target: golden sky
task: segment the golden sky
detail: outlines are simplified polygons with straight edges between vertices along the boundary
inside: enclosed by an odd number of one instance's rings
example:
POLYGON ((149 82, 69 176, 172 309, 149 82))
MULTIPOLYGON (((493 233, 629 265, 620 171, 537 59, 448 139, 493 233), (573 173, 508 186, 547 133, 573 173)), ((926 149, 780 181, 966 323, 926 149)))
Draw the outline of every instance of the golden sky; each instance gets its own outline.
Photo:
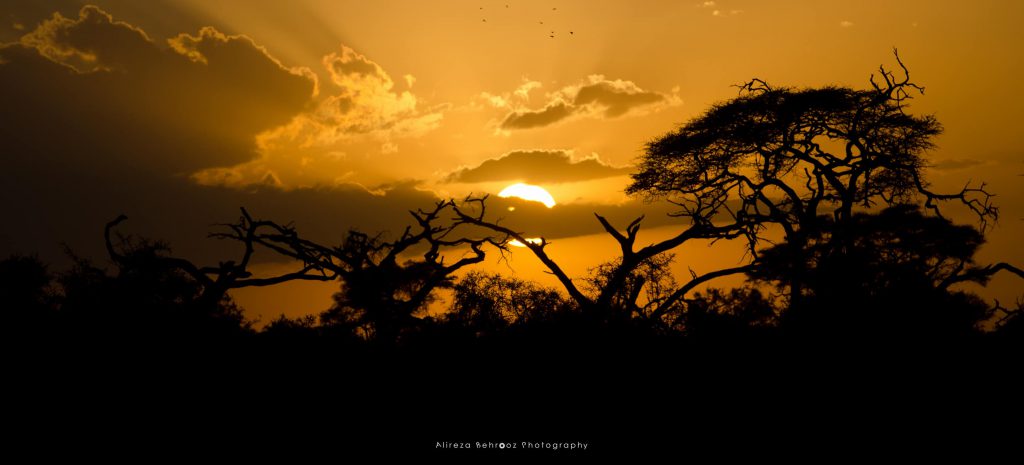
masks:
MULTIPOLYGON (((935 114, 946 129, 932 155, 931 179, 938 187, 957 188, 969 180, 990 182, 1003 217, 980 258, 1024 263, 1017 238, 1024 234, 1024 141, 1024 95, 1014 87, 1024 72, 1024 3, 1009 1, 634 1, 357 1, 195 0, 48 2, 15 0, 0 5, 0 71, 3 216, 17 226, 0 231, 0 253, 37 251, 45 257, 58 257, 62 240, 86 255, 100 256, 101 225, 123 211, 130 215, 129 232, 168 238, 179 254, 209 261, 229 254, 225 244, 203 240, 210 224, 232 220, 243 204, 257 216, 291 222, 314 238, 332 243, 349 226, 375 231, 395 228, 407 222, 406 209, 428 205, 435 197, 497 191, 518 181, 541 185, 559 202, 554 208, 510 200, 505 222, 556 240, 551 250, 576 275, 614 255, 614 249, 590 214, 597 210, 622 226, 645 210, 650 239, 674 230, 664 206, 644 205, 622 194, 631 165, 647 142, 706 110, 710 104, 737 95, 732 85, 756 76, 776 85, 809 86, 836 84, 863 88, 880 63, 892 66, 894 45, 927 94, 913 100, 912 112, 935 114)), ((300 284, 239 294, 239 300, 256 314, 299 313, 321 310, 334 286, 300 284)), ((706 269, 735 263, 735 250, 695 247, 679 252, 679 266, 706 269)), ((515 273, 544 280, 538 264, 524 251, 513 259, 515 273)), ((1018 283, 999 277, 988 294, 1011 301, 1020 295, 1018 283)), ((508 266, 488 261, 486 268, 510 272, 508 266)))

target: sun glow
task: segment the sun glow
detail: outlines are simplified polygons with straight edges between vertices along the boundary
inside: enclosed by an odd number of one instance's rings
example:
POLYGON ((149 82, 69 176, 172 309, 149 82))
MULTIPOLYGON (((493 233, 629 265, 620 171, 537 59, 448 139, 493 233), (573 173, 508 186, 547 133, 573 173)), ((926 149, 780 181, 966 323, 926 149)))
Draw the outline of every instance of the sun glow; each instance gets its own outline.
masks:
POLYGON ((534 201, 542 203, 549 208, 552 208, 556 203, 551 194, 541 187, 522 183, 517 183, 507 187, 500 192, 498 196, 503 198, 514 197, 520 198, 525 200, 534 201))
MULTIPOLYGON (((508 240, 508 244, 515 247, 526 247, 526 244, 516 239, 508 240)), ((544 242, 542 238, 524 238, 526 242, 533 244, 540 245, 544 242)))

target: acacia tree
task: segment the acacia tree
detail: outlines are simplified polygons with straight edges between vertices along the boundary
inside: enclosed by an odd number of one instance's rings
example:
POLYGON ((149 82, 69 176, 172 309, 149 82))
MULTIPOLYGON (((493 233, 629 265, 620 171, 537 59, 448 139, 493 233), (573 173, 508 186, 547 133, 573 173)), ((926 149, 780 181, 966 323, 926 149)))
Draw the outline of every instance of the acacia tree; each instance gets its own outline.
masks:
MULTIPOLYGON (((897 54, 896 59, 903 77, 880 67, 881 84, 872 76, 870 90, 831 86, 810 89, 776 88, 757 78, 741 86, 741 96, 713 107, 702 116, 650 144, 627 191, 651 199, 665 199, 680 206, 681 216, 706 218, 708 214, 753 219, 761 230, 773 224, 782 229, 792 264, 804 263, 809 238, 820 226, 826 214, 836 226, 829 238, 838 250, 845 239, 844 228, 857 209, 923 200, 925 206, 941 216, 941 203, 956 200, 976 213, 982 228, 999 216, 984 185, 966 186, 956 193, 936 193, 924 178, 925 152, 933 146, 933 138, 942 132, 941 126, 932 115, 917 116, 909 113, 907 102, 914 93, 923 93, 924 88, 911 82, 909 73, 897 54)), ((795 305, 803 293, 806 271, 795 265, 788 275, 790 305, 795 305)), ((750 251, 755 265, 759 249, 753 244, 763 236, 753 236, 750 251)))
MULTIPOLYGON (((908 100, 925 89, 910 81, 909 71, 894 50, 902 78, 881 66, 869 90, 835 86, 804 89, 774 87, 758 78, 739 86, 740 96, 720 104, 676 130, 648 143, 626 192, 650 200, 665 200, 679 207, 673 215, 689 221, 689 227, 672 238, 637 249, 634 245, 643 217, 636 219, 622 233, 597 214, 601 226, 620 244, 621 254, 614 267, 605 271, 605 287, 593 298, 586 296, 546 253, 547 240, 530 243, 513 229, 489 220, 478 224, 519 240, 550 269, 580 306, 606 309, 642 264, 693 239, 745 239, 749 253, 747 264, 697 275, 676 289, 652 314, 657 317, 672 308, 694 288, 720 276, 754 271, 769 226, 781 228, 793 264, 804 263, 809 238, 828 215, 837 226, 829 236, 839 250, 844 239, 843 227, 857 210, 922 200, 924 206, 940 216, 942 204, 957 201, 975 213, 983 229, 999 215, 984 184, 966 187, 955 193, 934 192, 924 176, 927 150, 933 147, 933 138, 942 132, 941 126, 932 115, 919 116, 908 113, 908 100)), ((805 272, 796 266, 787 277, 790 305, 796 304, 803 292, 805 272)), ((992 273, 1008 267, 960 269, 962 275, 992 273)))

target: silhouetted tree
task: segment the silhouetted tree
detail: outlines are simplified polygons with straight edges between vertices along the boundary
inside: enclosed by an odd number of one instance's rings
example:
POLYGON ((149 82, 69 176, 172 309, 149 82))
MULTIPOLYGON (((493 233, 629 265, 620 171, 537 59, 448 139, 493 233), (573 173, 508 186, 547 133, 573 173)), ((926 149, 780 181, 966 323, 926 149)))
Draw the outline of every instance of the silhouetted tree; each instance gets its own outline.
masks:
POLYGON ((493 274, 487 274, 475 271, 467 274, 455 284, 450 311, 444 317, 445 321, 473 331, 475 336, 484 336, 504 330, 514 325, 536 325, 554 317, 559 313, 570 311, 571 307, 556 290, 543 287, 529 281, 493 274))
POLYGON ((780 310, 774 300, 755 287, 746 286, 727 290, 711 288, 702 293, 698 292, 688 301, 684 312, 680 313, 674 323, 679 326, 689 338, 702 342, 716 341, 730 343, 735 343, 738 338, 750 338, 756 330, 762 332, 776 327, 780 310))
POLYGON ((978 273, 973 256, 984 241, 983 235, 971 226, 955 225, 945 218, 925 215, 914 205, 896 205, 875 214, 855 212, 843 223, 838 223, 831 217, 821 217, 814 229, 805 224, 803 249, 798 254, 789 249, 795 246, 787 242, 761 251, 753 278, 783 284, 797 269, 804 275, 804 298, 783 315, 783 322, 790 325, 800 324, 814 331, 857 333, 861 335, 886 333, 903 335, 924 334, 961 337, 971 333, 990 316, 989 308, 976 297, 949 289, 952 284, 966 281, 984 284, 990 275, 978 273), (804 262, 794 263, 793 256, 801 256, 804 262))
POLYGON ((1018 300, 1014 307, 1006 308, 997 301, 993 312, 998 315, 995 325, 996 337, 1003 342, 1013 344, 1020 346, 1024 345, 1024 301, 1018 300))
POLYGON ((134 338, 137 342, 146 343, 169 339, 193 339, 197 337, 210 341, 249 332, 249 324, 242 312, 226 294, 220 294, 217 301, 210 302, 204 286, 189 273, 179 267, 167 265, 179 260, 169 257, 170 249, 166 243, 123 236, 116 250, 115 270, 113 274, 89 261, 69 253, 74 263, 72 267, 58 276, 61 292, 60 314, 63 321, 80 337, 102 337, 114 341, 134 338))
MULTIPOLYGON (((983 227, 998 215, 983 184, 946 195, 932 191, 922 173, 927 164, 924 155, 942 128, 934 116, 915 116, 905 111, 912 92, 923 92, 923 88, 909 81, 908 70, 895 55, 904 77, 900 78, 880 67, 881 84, 872 79, 872 89, 862 90, 833 86, 809 89, 775 88, 757 78, 741 86, 741 96, 711 108, 707 113, 665 136, 650 143, 627 191, 653 199, 665 199, 680 206, 679 214, 697 223, 746 220, 753 223, 746 233, 753 259, 759 254, 756 245, 770 225, 781 227, 793 264, 802 264, 810 236, 816 232, 822 216, 829 215, 837 225, 849 221, 857 208, 870 208, 878 204, 890 205, 923 199, 924 205, 939 214, 941 201, 958 201, 976 213, 983 227)), ((786 276, 791 301, 796 305, 806 283, 805 270, 795 265, 786 276)))
POLYGON ((665 302, 677 290, 678 286, 670 268, 674 255, 666 253, 654 256, 642 262, 618 285, 614 287, 610 284, 620 267, 620 260, 614 260, 595 267, 586 278, 585 288, 589 295, 599 298, 602 293, 610 290, 614 291, 609 302, 613 314, 624 320, 633 318, 645 320, 654 327, 663 329, 672 326, 672 322, 678 319, 683 309, 682 305, 665 306, 665 302))
POLYGON ((243 207, 239 223, 223 225, 231 232, 214 233, 211 237, 236 239, 244 246, 240 259, 221 262, 216 266, 199 266, 186 259, 168 255, 169 247, 162 242, 133 244, 130 236, 119 235, 121 248, 114 244, 112 236, 113 229, 128 218, 124 214, 107 224, 104 233, 106 248, 110 259, 122 269, 132 269, 142 262, 148 269, 187 274, 199 288, 198 304, 214 310, 223 301, 229 290, 239 288, 268 286, 294 280, 330 281, 337 277, 314 264, 305 263, 300 270, 269 277, 254 277, 249 269, 256 251, 260 229, 269 225, 281 228, 272 222, 254 221, 243 207), (130 247, 127 252, 122 249, 126 246, 130 247))
POLYGON ((27 331, 34 332, 51 324, 56 302, 52 286, 52 277, 47 266, 37 256, 13 255, 0 262, 0 305, 3 309, 0 325, 9 338, 27 331))
MULTIPOLYGON (((507 248, 507 238, 496 238, 470 229, 466 221, 459 218, 450 219, 441 216, 456 206, 453 201, 436 202, 434 209, 409 211, 417 225, 407 227, 397 239, 388 241, 382 234, 373 236, 357 231, 350 231, 339 246, 327 246, 300 237, 294 227, 269 221, 254 221, 243 209, 243 217, 235 224, 227 225, 229 232, 215 233, 214 237, 236 240, 245 244, 247 257, 257 245, 303 264, 300 271, 254 283, 253 278, 238 280, 224 279, 235 286, 271 284, 292 279, 341 280, 342 288, 334 297, 335 305, 321 316, 321 324, 337 329, 356 330, 377 341, 388 343, 396 343, 404 329, 415 326, 420 320, 415 314, 433 302, 435 290, 451 286, 453 274, 464 267, 481 262, 485 259, 484 245, 489 244, 503 250, 507 248), (467 249, 458 259, 446 263, 444 253, 467 249)), ((244 260, 238 269, 244 270, 244 260)))
MULTIPOLYGON (((559 281, 576 304, 587 313, 597 316, 606 321, 617 318, 614 302, 621 297, 624 288, 637 269, 656 257, 693 239, 708 238, 726 239, 737 237, 751 224, 745 221, 722 225, 717 225, 706 222, 692 227, 670 239, 643 247, 636 251, 635 244, 643 216, 637 219, 627 226, 626 235, 619 232, 602 216, 595 214, 596 218, 610 235, 620 244, 621 257, 610 266, 600 271, 603 284, 593 297, 586 294, 544 250, 551 243, 545 239, 529 240, 520 232, 486 218, 485 204, 487 196, 467 198, 463 204, 453 203, 453 210, 461 222, 491 230, 521 243, 537 257, 559 281)), ((717 271, 698 276, 694 275, 691 280, 679 287, 673 295, 661 302, 662 311, 654 310, 654 318, 674 307, 680 296, 703 283, 720 276, 746 271, 750 266, 745 265, 740 267, 717 271)))
POLYGON ((294 348, 314 346, 328 337, 332 344, 358 342, 353 333, 337 334, 325 334, 324 327, 319 324, 316 316, 309 315, 293 318, 289 318, 282 314, 268 323, 261 331, 259 335, 262 340, 268 342, 275 348, 294 348))

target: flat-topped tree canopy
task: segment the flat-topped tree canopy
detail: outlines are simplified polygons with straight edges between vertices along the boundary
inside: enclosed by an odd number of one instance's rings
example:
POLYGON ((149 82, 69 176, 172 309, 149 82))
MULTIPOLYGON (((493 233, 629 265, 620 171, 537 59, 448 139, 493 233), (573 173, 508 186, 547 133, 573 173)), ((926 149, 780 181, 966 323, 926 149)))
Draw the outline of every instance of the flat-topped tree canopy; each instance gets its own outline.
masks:
POLYGON ((879 68, 884 85, 871 80, 872 88, 862 89, 833 86, 803 89, 771 86, 758 78, 740 86, 740 96, 714 106, 701 116, 647 144, 627 192, 651 199, 665 199, 681 206, 678 215, 692 218, 697 223, 710 221, 713 216, 725 214, 783 225, 789 236, 801 225, 813 221, 819 214, 830 213, 839 221, 850 216, 854 206, 892 205, 923 198, 926 206, 938 212, 938 201, 957 200, 967 205, 978 215, 983 225, 998 215, 983 187, 967 188, 956 194, 938 194, 931 191, 922 171, 928 166, 926 152, 934 146, 933 139, 942 132, 942 125, 931 115, 915 115, 908 112, 907 99, 924 88, 909 81, 909 72, 896 55, 903 77, 898 80, 892 72, 879 68))

